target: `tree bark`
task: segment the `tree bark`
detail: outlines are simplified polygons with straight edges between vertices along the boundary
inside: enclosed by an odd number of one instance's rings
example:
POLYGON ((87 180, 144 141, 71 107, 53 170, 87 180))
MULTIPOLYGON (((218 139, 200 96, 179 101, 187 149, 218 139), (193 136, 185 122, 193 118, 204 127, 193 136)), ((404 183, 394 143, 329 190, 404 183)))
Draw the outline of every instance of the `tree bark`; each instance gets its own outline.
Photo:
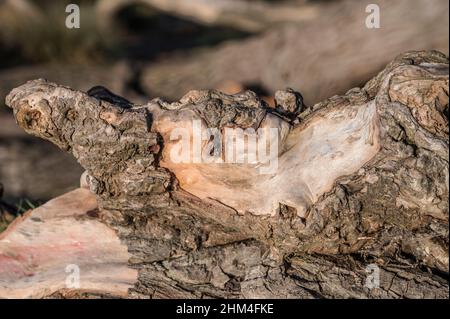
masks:
MULTIPOLYGON (((115 231, 129 252, 128 267, 139 272, 126 297, 188 298, 448 298, 448 57, 435 51, 405 53, 398 57, 362 88, 354 88, 342 96, 335 96, 311 107, 304 105, 300 94, 290 90, 276 92, 276 108, 270 108, 251 91, 229 96, 216 91, 191 91, 179 101, 171 104, 157 98, 144 105, 133 105, 111 94, 83 93, 42 80, 31 81, 12 91, 6 99, 19 125, 29 133, 47 139, 72 154, 87 171, 82 180, 96 196, 99 207, 96 217, 115 231), (264 129, 275 128, 278 134, 277 171, 261 175, 260 166, 250 163, 174 163, 171 156, 181 141, 170 138, 175 127, 193 131, 193 119, 222 132, 227 128, 259 128, 254 138, 262 141, 264 129), (380 281, 370 281, 379 269, 380 281)), ((84 290, 62 289, 47 289, 47 295, 84 297, 97 294, 84 290)), ((0 294, 12 288, 12 281, 0 273, 0 294)), ((100 295, 117 295, 117 291, 105 289, 100 295)), ((14 240, 14 229, 2 239, 14 240)), ((99 238, 107 231, 98 223, 99 238)), ((210 151, 203 142, 202 156, 210 151)), ((6 254, 0 240, 0 257, 6 254)), ((98 260, 98 268, 102 268, 104 261, 98 260)), ((44 222, 39 230, 46 230, 44 222)))

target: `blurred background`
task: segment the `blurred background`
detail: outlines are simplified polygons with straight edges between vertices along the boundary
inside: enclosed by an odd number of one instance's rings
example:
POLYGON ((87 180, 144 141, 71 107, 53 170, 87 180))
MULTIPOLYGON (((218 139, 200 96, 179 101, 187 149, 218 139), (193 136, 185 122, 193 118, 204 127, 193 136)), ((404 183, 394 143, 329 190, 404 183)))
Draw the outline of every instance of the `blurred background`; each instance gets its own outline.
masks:
POLYGON ((345 93, 350 88, 362 85, 379 71, 399 53, 410 50, 435 49, 448 54, 449 0, 176 0, 80 0, 76 1, 24 0, 0 0, 0 184, 0 231, 15 215, 78 186, 82 169, 72 157, 46 142, 27 135, 17 127, 10 111, 4 104, 5 97, 11 89, 31 79, 43 78, 84 91, 96 85, 102 85, 136 103, 142 103, 154 97, 161 97, 170 101, 176 100, 191 89, 218 89, 231 94, 249 88, 265 98, 268 103, 272 103, 275 90, 290 87, 302 93, 307 104, 312 104, 333 95, 345 93), (66 7, 70 2, 80 6, 80 29, 68 29, 65 25, 66 7), (366 28, 366 6, 370 3, 379 4, 381 28, 377 29, 366 28))

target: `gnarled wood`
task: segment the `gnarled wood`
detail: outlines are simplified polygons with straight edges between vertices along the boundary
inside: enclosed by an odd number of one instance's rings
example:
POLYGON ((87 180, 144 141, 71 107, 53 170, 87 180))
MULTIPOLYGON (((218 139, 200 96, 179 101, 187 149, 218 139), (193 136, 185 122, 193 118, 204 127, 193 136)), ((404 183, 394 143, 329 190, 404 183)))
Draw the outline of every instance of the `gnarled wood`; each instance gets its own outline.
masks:
MULTIPOLYGON (((130 252, 129 266, 139 271, 139 277, 129 292, 130 296, 175 297, 285 297, 302 298, 333 297, 448 298, 448 58, 437 52, 407 52, 397 58, 362 88, 356 88, 310 107, 302 106, 299 94, 288 91, 278 93, 277 108, 271 108, 250 92, 230 96, 214 91, 192 91, 178 102, 170 104, 156 98, 145 105, 122 106, 97 94, 89 95, 42 80, 32 81, 12 91, 6 99, 20 126, 30 133, 46 139, 72 153, 87 171, 86 182, 97 197, 103 221, 115 230, 130 252), (169 138, 176 127, 192 128, 192 119, 199 120, 205 127, 228 128, 277 128, 280 145, 277 153, 278 169, 266 175, 258 174, 254 163, 235 164, 175 163, 169 154, 179 141, 169 138), (380 269, 380 286, 372 289, 366 285, 367 267, 371 263, 380 269)), ((211 151, 206 147, 201 149, 203 155, 211 151)))

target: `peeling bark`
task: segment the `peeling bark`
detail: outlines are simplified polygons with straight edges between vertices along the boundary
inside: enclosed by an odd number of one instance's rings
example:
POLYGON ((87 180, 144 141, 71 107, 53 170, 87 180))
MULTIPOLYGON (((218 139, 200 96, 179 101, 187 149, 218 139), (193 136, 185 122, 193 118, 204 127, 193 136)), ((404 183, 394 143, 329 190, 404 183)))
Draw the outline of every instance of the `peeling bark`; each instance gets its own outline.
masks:
POLYGON ((362 88, 354 88, 342 96, 336 96, 310 107, 304 106, 299 95, 287 90, 277 93, 277 108, 270 108, 251 91, 229 96, 216 91, 192 91, 178 102, 168 103, 158 98, 144 105, 126 106, 95 94, 89 95, 42 80, 31 81, 12 91, 6 99, 19 125, 29 133, 47 139, 72 154, 87 171, 85 182, 97 196, 102 221, 115 230, 131 255, 128 265, 140 273, 128 297, 179 298, 223 297, 228 298, 448 298, 448 57, 435 51, 406 53, 398 57, 362 88), (191 128, 193 118, 207 126, 220 128, 278 128, 280 142, 278 171, 267 177, 257 174, 254 164, 174 164, 168 155, 177 142, 170 139, 170 132, 177 127, 191 128), (380 268, 380 286, 372 289, 366 285, 367 267, 370 263, 380 268))

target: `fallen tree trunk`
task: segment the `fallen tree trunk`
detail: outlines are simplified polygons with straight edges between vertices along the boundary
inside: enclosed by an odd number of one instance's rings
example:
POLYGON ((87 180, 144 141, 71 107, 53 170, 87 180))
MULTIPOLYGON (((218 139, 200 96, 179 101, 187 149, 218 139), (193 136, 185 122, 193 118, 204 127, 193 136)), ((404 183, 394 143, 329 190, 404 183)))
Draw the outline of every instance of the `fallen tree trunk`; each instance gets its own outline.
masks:
MULTIPOLYGON (((96 194, 99 210, 93 215, 108 226, 97 223, 97 239, 106 238, 111 227, 129 250, 128 266, 139 272, 128 292, 128 297, 181 298, 224 297, 261 298, 448 298, 448 58, 439 52, 408 52, 397 58, 362 88, 356 88, 310 107, 303 105, 301 95, 293 91, 281 91, 276 94, 276 108, 270 108, 251 91, 229 96, 216 91, 191 91, 178 102, 170 104, 157 98, 140 107, 99 89, 86 94, 42 80, 31 81, 12 91, 6 99, 19 125, 32 134, 48 140, 74 155, 88 173, 81 180, 96 194), (257 161, 225 162, 227 143, 211 144, 209 134, 195 147, 196 122, 202 127, 215 128, 221 138, 231 128, 236 135, 234 142, 247 141, 234 155, 248 160, 251 153, 251 138, 263 145, 278 145, 277 151, 261 161, 259 147, 257 161), (187 144, 187 162, 177 157, 187 144), (275 170, 264 171, 272 162, 277 163, 275 170), (239 129, 248 129, 246 137, 239 135, 239 129), (193 133, 184 143, 183 132, 193 133), (266 135, 274 128, 276 135, 266 135)), ((53 283, 67 256, 58 255, 51 246, 47 258, 31 263, 12 250, 21 234, 29 240, 20 247, 30 247, 35 237, 48 235, 65 239, 70 231, 77 242, 95 242, 95 236, 86 241, 80 227, 83 219, 72 218, 73 226, 65 222, 61 230, 47 223, 16 231, 13 227, 0 241, 0 269, 13 266, 20 270, 25 263, 34 270, 25 281, 23 274, 0 273, 0 296, 7 297, 20 286, 22 295, 37 296, 32 278, 42 269, 52 274, 45 291, 47 295, 58 296, 120 295, 116 289, 102 287, 103 292, 92 292, 92 278, 83 280, 83 268, 86 262, 103 270, 107 261, 83 251, 69 261, 81 267, 80 288, 63 290, 53 283)), ((118 266, 128 257, 122 254, 118 266)), ((86 200, 80 195, 80 206, 86 200)))
POLYGON ((100 0, 96 6, 101 28, 106 32, 110 32, 114 27, 117 16, 119 12, 127 7, 135 5, 146 5, 162 12, 183 17, 194 20, 207 25, 224 25, 251 32, 260 31, 281 23, 297 22, 311 19, 317 16, 319 12, 319 6, 312 4, 306 4, 302 1, 297 1, 289 3, 273 3, 262 1, 230 0, 196 0, 188 2, 181 0, 100 0))
POLYGON ((413 50, 436 49, 448 54, 448 23, 449 19, 448 1, 438 0, 432 5, 427 0, 379 0, 381 19, 381 29, 367 29, 365 22, 368 14, 366 11, 367 1, 343 0, 317 3, 319 14, 313 19, 296 24, 287 25, 272 29, 260 35, 238 41, 234 41, 187 55, 178 56, 151 64, 143 70, 141 85, 149 96, 163 96, 177 101, 185 92, 193 88, 217 88, 230 81, 250 87, 259 86, 271 95, 280 88, 290 87, 303 92, 308 103, 315 104, 335 94, 343 94, 349 88, 362 85, 375 75, 400 52, 413 50), (438 27, 435 21, 440 21, 438 27))

